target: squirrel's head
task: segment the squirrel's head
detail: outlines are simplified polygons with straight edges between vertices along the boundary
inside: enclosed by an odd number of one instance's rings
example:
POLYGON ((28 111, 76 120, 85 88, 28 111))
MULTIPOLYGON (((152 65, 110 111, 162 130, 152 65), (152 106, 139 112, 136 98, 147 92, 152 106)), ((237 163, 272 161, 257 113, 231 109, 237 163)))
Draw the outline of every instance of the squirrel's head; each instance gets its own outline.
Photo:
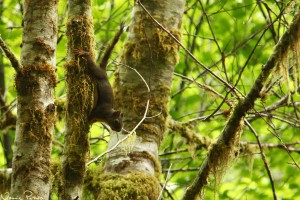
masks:
POLYGON ((122 130, 122 113, 120 111, 116 110, 115 109, 110 117, 109 116, 106 122, 110 127, 113 130, 119 132, 122 130))

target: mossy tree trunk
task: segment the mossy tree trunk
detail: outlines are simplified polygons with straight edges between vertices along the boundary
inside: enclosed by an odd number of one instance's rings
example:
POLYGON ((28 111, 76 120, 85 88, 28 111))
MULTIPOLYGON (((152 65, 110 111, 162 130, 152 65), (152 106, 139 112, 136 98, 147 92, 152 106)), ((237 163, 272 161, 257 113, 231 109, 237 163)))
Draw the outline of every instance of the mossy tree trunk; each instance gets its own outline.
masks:
POLYGON ((49 199, 50 177, 50 166, 51 144, 52 135, 55 119, 54 90, 56 83, 55 65, 56 65, 55 57, 57 37, 57 1, 39 0, 24 1, 24 22, 22 46, 21 59, 22 67, 17 72, 16 79, 17 101, 17 119, 13 158, 11 188, 11 197, 18 199, 25 198, 29 196, 32 198, 49 199))
MULTIPOLYGON (((121 57, 121 61, 117 73, 114 88, 116 92, 116 101, 117 107, 121 109, 124 115, 123 120, 124 128, 130 131, 137 125, 144 115, 148 99, 150 98, 150 102, 147 117, 141 125, 137 128, 136 133, 131 136, 107 155, 104 171, 104 175, 100 178, 99 187, 98 199, 111 199, 113 195, 115 199, 125 199, 157 199, 160 191, 159 180, 161 173, 161 169, 158 157, 158 150, 160 143, 164 136, 168 114, 168 109, 169 95, 172 79, 173 72, 179 58, 178 52, 179 48, 178 44, 164 31, 159 27, 137 2, 133 8, 132 20, 130 25, 128 34, 121 57), (129 66, 137 70, 147 83, 151 91, 149 93, 144 82, 138 74, 127 66, 129 66)), ((155 0, 141 1, 145 7, 155 19, 173 34, 176 38, 180 39, 180 28, 185 4, 184 0, 175 1, 171 0, 159 1, 155 0)), ((118 141, 126 136, 126 131, 119 134, 112 134, 109 144, 109 148, 112 148, 118 141)))
POLYGON ((88 134, 89 132, 89 125, 87 121, 87 116, 91 109, 93 98, 91 98, 93 89, 92 85, 92 81, 87 73, 86 60, 76 57, 74 57, 73 50, 80 49, 92 53, 94 44, 93 39, 93 26, 91 12, 91 1, 89 0, 80 1, 74 0, 68 0, 68 18, 67 27, 68 49, 68 61, 65 65, 66 72, 67 94, 66 122, 65 143, 62 165, 62 186, 60 189, 60 198, 66 200, 81 199, 81 194, 82 186, 86 169, 85 165, 88 158, 89 148, 88 134))

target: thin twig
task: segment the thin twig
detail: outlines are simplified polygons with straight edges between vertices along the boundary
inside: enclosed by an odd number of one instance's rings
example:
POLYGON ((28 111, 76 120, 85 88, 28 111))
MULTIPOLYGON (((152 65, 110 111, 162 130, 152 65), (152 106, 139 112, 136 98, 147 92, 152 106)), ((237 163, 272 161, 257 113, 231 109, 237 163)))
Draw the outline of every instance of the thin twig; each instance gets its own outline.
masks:
MULTIPOLYGON (((194 79, 192 79, 188 77, 178 73, 174 72, 172 73, 177 76, 182 78, 183 79, 188 81, 192 83, 194 83, 201 88, 203 88, 203 89, 212 93, 216 95, 222 99, 225 99, 225 97, 221 94, 216 91, 211 87, 207 85, 200 83, 194 79)), ((228 105, 232 106, 230 102, 226 101, 228 104, 228 105)))
POLYGON ((143 5, 139 0, 137 0, 137 2, 141 7, 149 16, 159 27, 160 28, 164 31, 174 40, 175 40, 178 45, 182 48, 183 48, 186 53, 190 55, 190 56, 193 60, 207 71, 213 76, 221 82, 228 88, 235 92, 237 92, 242 95, 244 95, 236 88, 235 88, 228 83, 219 76, 217 75, 210 69, 203 64, 187 49, 173 34, 156 20, 151 14, 143 5))
MULTIPOLYGON (((113 147, 106 151, 101 154, 92 160, 87 163, 87 167, 88 166, 94 162, 98 161, 98 159, 99 159, 108 153, 110 153, 112 151, 120 144, 132 135, 135 131, 142 123, 147 117, 148 109, 149 109, 150 99, 149 100, 150 94, 148 97, 148 98, 144 114, 142 118, 136 126, 130 131, 128 135, 127 135, 122 139, 117 142, 113 147)), ((135 69, 127 65, 123 64, 122 65, 127 67, 131 69, 137 73, 138 74, 145 84, 147 88, 148 94, 151 92, 149 87, 146 81, 139 72, 135 69)), ((124 129, 123 129, 123 130, 127 131, 124 129)))
MULTIPOLYGON (((256 116, 246 119, 250 122, 256 119, 261 117, 261 113, 268 113, 275 110, 284 105, 288 103, 288 99, 289 95, 286 95, 273 104, 264 108, 265 109, 261 111, 257 111, 254 113, 255 115, 256 116)), ((252 113, 247 113, 250 114, 254 114, 252 113)))
MULTIPOLYGON (((260 145, 264 148, 274 149, 275 148, 282 149, 286 151, 286 149, 290 152, 299 153, 300 153, 300 149, 298 149, 291 146, 295 146, 299 144, 300 144, 300 141, 299 141, 297 142, 296 142, 285 144, 286 148, 285 148, 283 144, 279 143, 281 144, 269 143, 263 143, 260 145)), ((257 143, 242 141, 241 140, 240 145, 241 147, 249 145, 253 146, 257 146, 257 143)))
POLYGON ((258 145, 261 153, 262 159, 264 163, 266 169, 269 177, 272 189, 274 200, 278 199, 277 198, 276 191, 274 183, 271 172, 270 168, 267 161, 266 157, 264 153, 264 150, 262 146, 259 138, 258 135, 255 130, 251 125, 245 118, 244 121, 254 135, 255 135, 257 142, 258 145))
POLYGON ((199 4, 200 3, 202 10, 202 11, 206 18, 208 25, 213 37, 213 40, 217 46, 218 49, 221 55, 222 65, 226 79, 229 83, 229 78, 227 72, 225 64, 225 58, 226 58, 224 53, 219 44, 216 38, 212 27, 208 16, 206 11, 201 1, 202 0, 198 0, 199 4))
POLYGON ((242 76, 242 74, 246 67, 247 67, 250 60, 254 54, 255 51, 264 35, 265 35, 266 31, 269 30, 270 27, 273 27, 273 25, 279 18, 284 12, 284 10, 282 10, 278 16, 272 23, 268 24, 259 38, 256 43, 250 54, 240 72, 237 80, 234 86, 235 87, 236 87, 240 80, 242 76))
MULTIPOLYGON (((299 128, 300 128, 299 122, 297 119, 296 123, 293 123, 293 122, 286 119, 287 118, 282 118, 272 114, 268 113, 256 113, 256 116, 257 114, 260 118, 263 117, 268 117, 270 119, 275 119, 279 121, 284 122, 294 127, 299 128)), ((253 121, 251 117, 250 119, 253 121)))
POLYGON ((166 179, 162 188, 161 189, 160 193, 157 199, 158 200, 160 200, 165 187, 166 187, 166 185, 170 175, 170 171, 172 167, 172 163, 171 163, 168 170, 167 174, 166 179))
MULTIPOLYGON (((226 95, 224 98, 217 108, 208 116, 204 119, 205 121, 208 120, 216 114, 221 108, 225 101, 226 103, 227 99, 227 98, 231 91, 230 89, 229 93, 228 91, 226 95)), ((231 104, 230 107, 233 107, 233 104, 231 104)))

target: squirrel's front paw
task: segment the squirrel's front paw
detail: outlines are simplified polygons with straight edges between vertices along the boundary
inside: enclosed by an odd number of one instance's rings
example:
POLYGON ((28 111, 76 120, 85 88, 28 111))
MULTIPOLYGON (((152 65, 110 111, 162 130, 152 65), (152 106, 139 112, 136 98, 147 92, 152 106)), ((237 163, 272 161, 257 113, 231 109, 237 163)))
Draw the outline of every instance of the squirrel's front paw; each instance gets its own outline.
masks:
POLYGON ((89 55, 89 52, 84 51, 80 49, 74 49, 73 52, 74 54, 80 56, 84 56, 89 55))

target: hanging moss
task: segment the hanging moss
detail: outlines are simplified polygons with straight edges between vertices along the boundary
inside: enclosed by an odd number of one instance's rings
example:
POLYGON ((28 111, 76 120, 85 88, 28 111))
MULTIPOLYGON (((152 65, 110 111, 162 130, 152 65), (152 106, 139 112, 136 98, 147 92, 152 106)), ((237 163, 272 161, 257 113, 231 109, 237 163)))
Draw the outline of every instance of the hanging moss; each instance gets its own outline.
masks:
MULTIPOLYGON (((76 116, 76 120, 74 122, 76 127, 80 128, 80 124, 86 121, 87 114, 89 113, 92 106, 93 100, 93 92, 92 81, 87 71, 86 60, 75 56, 69 62, 64 65, 66 71, 65 75, 68 88, 67 92, 67 101, 68 109, 67 113, 69 116, 72 112, 76 116)), ((69 50, 71 51, 75 50, 72 48, 79 48, 84 51, 90 52, 91 56, 93 56, 93 50, 94 42, 93 37, 88 37, 93 34, 93 26, 92 19, 85 15, 78 16, 70 17, 67 23, 67 30, 66 34, 69 38, 68 43, 69 50)), ((84 126, 84 130, 87 130, 88 127, 84 126)))
POLYGON ((171 129, 171 132, 179 133, 182 137, 186 139, 187 144, 189 144, 189 151, 192 157, 196 156, 195 155, 196 149, 198 147, 203 147, 206 149, 208 149, 210 145, 214 142, 214 139, 212 139, 206 136, 204 136, 198 133, 193 130, 193 126, 191 122, 183 123, 177 122, 173 120, 168 120, 168 128, 171 129))
MULTIPOLYGON (((239 145, 240 137, 243 131, 244 125, 244 118, 240 119, 237 120, 238 116, 236 119, 234 115, 231 119, 235 120, 237 124, 233 130, 229 130, 226 126, 223 132, 231 132, 232 137, 229 139, 224 136, 229 134, 223 134, 221 138, 218 139, 215 143, 211 145, 209 150, 208 157, 209 157, 208 164, 212 170, 215 180, 215 191, 217 186, 220 182, 222 177, 226 170, 228 166, 232 162, 234 158, 238 157, 239 149, 240 149, 239 145)), ((237 112, 233 112, 233 115, 237 112)))
POLYGON ((69 58, 68 62, 64 65, 67 89, 66 116, 66 124, 65 145, 62 166, 62 186, 60 189, 61 199, 69 199, 68 187, 73 187, 80 186, 83 182, 89 150, 89 143, 88 139, 89 125, 87 119, 91 109, 92 109, 94 88, 92 79, 88 73, 86 60, 73 54, 74 49, 79 49, 90 53, 93 58, 93 53, 94 41, 92 36, 93 34, 93 24, 90 16, 84 15, 78 15, 78 12, 76 16, 69 16, 66 34, 68 38, 68 42, 69 58))
POLYGON ((92 57, 94 56, 94 50, 90 50, 94 48, 94 38, 89 36, 93 35, 93 23, 92 18, 86 15, 77 15, 75 16, 69 17, 69 19, 66 25, 68 27, 66 33, 67 37, 69 38, 68 43, 68 50, 73 51, 74 49, 73 50, 74 46, 76 48, 80 47, 82 50, 90 52, 92 57))

